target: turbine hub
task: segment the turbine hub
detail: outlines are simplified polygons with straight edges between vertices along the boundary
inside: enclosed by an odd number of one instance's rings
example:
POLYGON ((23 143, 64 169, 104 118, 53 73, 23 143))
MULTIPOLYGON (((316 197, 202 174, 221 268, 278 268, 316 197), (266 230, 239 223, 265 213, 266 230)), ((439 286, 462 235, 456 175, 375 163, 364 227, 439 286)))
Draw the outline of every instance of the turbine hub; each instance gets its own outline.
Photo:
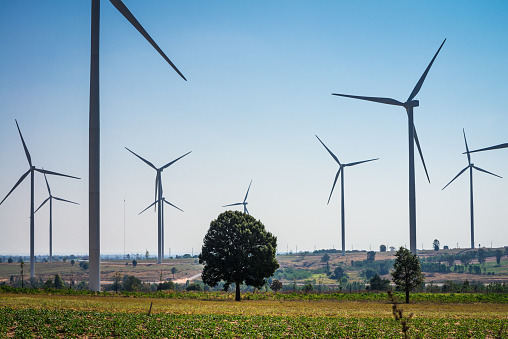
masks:
POLYGON ((417 100, 412 100, 405 103, 406 108, 407 107, 418 107, 419 105, 419 101, 417 100))

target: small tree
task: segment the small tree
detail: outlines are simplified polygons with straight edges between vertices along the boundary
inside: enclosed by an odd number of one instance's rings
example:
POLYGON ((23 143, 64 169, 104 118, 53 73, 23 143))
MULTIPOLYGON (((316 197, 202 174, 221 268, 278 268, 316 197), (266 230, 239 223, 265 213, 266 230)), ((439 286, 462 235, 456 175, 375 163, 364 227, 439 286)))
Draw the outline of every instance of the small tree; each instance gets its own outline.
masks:
POLYGON ((70 261, 71 266, 74 266, 75 262, 74 258, 73 260, 72 258, 70 261))
POLYGON ((496 257, 496 261, 497 265, 500 265, 501 259, 503 255, 503 251, 502 251, 499 249, 497 249, 495 253, 496 257))
POLYGON ((370 284, 370 288, 371 290, 384 291, 388 290, 390 283, 391 282, 387 279, 383 279, 378 275, 380 274, 375 274, 375 276, 371 278, 369 282, 370 284))
POLYGON ((204 265, 202 279, 204 283, 213 287, 221 281, 225 282, 224 289, 228 291, 230 284, 234 283, 236 287, 235 301, 241 301, 240 288, 242 282, 260 289, 265 283, 265 279, 272 276, 279 265, 275 257, 277 244, 276 237, 266 230, 263 224, 250 215, 237 211, 227 211, 219 215, 217 219, 212 221, 204 240, 201 253, 199 257, 199 263, 204 265))
POLYGON ((118 290, 121 279, 122 276, 121 275, 119 272, 115 272, 114 279, 115 294, 116 293, 118 292, 118 290))
POLYGON ((480 264, 484 264, 486 262, 486 258, 487 254, 485 250, 486 249, 480 248, 478 250, 478 260, 480 264))
POLYGON ((394 251, 397 249, 393 246, 391 246, 389 247, 390 251, 394 251))
POLYGON ((305 293, 309 293, 309 292, 313 291, 313 287, 310 281, 306 281, 302 288, 305 293))
POLYGON ((344 269, 340 266, 337 266, 334 270, 333 274, 331 276, 332 279, 336 279, 340 280, 342 277, 346 276, 344 269))
POLYGON ((394 265, 394 269, 391 274, 393 281, 399 289, 403 289, 406 293, 406 303, 409 303, 409 295, 410 291, 420 286, 423 282, 425 278, 421 272, 421 268, 420 263, 416 254, 412 254, 409 250, 401 246, 395 255, 396 259, 394 265))
POLYGON ((454 265, 455 261, 454 255, 450 254, 445 257, 445 261, 447 262, 450 267, 454 265))
POLYGON ((149 257, 149 252, 147 249, 145 253, 145 257, 148 261, 149 257))
POLYGON ((380 252, 386 252, 386 245, 382 244, 381 246, 380 244, 380 252))
POLYGON ((21 278, 22 288, 24 288, 24 263, 23 260, 20 264, 21 270, 21 278))
POLYGON ((275 292, 276 292, 282 289, 283 285, 282 282, 276 279, 274 279, 270 285, 270 288, 275 292))
POLYGON ((373 251, 368 251, 367 254, 367 262, 374 262, 375 260, 375 254, 377 254, 373 251))
POLYGON ((173 281, 174 279, 175 272, 176 274, 178 270, 177 271, 176 267, 172 267, 171 272, 173 276, 173 281))
POLYGON ((141 280, 137 278, 134 276, 124 276, 124 281, 123 285, 126 291, 140 291, 142 287, 142 285, 141 280))
POLYGON ((321 262, 325 262, 327 263, 330 259, 330 255, 329 257, 328 253, 325 253, 321 258, 321 262))
POLYGON ((54 277, 54 287, 57 289, 61 289, 65 288, 65 284, 62 278, 57 274, 54 277))
POLYGON ((8 263, 13 263, 13 261, 12 257, 9 257, 8 259, 8 263))
POLYGON ((434 251, 439 251, 440 247, 440 243, 438 239, 434 239, 433 243, 433 247, 434 251))
POLYGON ((134 259, 133 258, 132 263, 133 267, 136 267, 137 263, 138 262, 134 259))

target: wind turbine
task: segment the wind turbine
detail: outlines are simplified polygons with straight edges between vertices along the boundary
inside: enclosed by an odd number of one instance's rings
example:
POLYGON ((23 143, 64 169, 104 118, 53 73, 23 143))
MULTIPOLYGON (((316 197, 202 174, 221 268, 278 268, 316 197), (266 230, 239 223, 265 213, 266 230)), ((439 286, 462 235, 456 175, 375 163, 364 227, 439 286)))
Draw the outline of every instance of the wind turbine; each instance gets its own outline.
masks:
MULTIPOLYGON (((95 291, 100 291, 100 107, 99 76, 99 53, 100 19, 100 0, 92 0, 91 13, 91 51, 90 74, 89 128, 89 265, 89 289, 95 291)), ((143 36, 184 80, 186 79, 155 42, 123 3, 121 0, 109 0, 117 9, 143 36)))
POLYGON ((35 278, 35 267, 34 244, 34 174, 36 171, 45 174, 55 175, 67 177, 77 179, 81 179, 76 177, 63 174, 42 169, 37 168, 32 164, 31 157, 23 138, 17 121, 15 121, 23 146, 30 168, 25 172, 14 186, 0 203, 0 206, 7 198, 30 173, 31 185, 31 190, 30 213, 30 278, 35 278))
POLYGON ((52 195, 50 187, 45 172, 44 175, 49 195, 49 197, 45 200, 42 203, 35 211, 34 214, 47 202, 49 201, 49 214, 50 218, 49 219, 49 261, 52 262, 52 203, 53 199, 64 202, 66 202, 79 205, 78 203, 63 199, 52 195))
POLYGON ((126 149, 144 162, 151 167, 156 170, 155 189, 155 196, 154 203, 148 207, 151 207, 157 203, 158 215, 158 263, 160 264, 164 256, 164 242, 163 217, 162 213, 163 208, 162 205, 164 200, 163 195, 162 182, 161 178, 161 174, 163 170, 170 166, 177 161, 192 152, 189 152, 159 168, 155 167, 153 164, 135 153, 126 147, 126 149))
POLYGON ((341 179, 341 224, 342 246, 342 255, 345 256, 345 214, 344 191, 344 175, 345 167, 349 167, 368 162, 378 160, 379 158, 361 161, 350 163, 341 163, 338 159, 319 138, 316 134, 317 138, 329 153, 332 157, 339 165, 339 169, 335 177, 331 192, 328 201, 328 205, 330 200, 339 175, 340 175, 341 179))
POLYGON ((224 207, 234 206, 239 205, 243 205, 244 207, 244 213, 249 214, 247 207, 247 203, 248 204, 246 200, 247 200, 248 194, 251 186, 252 180, 251 181, 248 188, 246 195, 242 203, 236 203, 223 206, 224 207))
POLYGON ((470 170, 470 211, 471 233, 471 248, 473 249, 475 248, 474 243, 474 217, 473 194, 473 169, 501 178, 503 178, 497 175, 475 166, 471 161, 470 153, 468 147, 465 132, 463 128, 464 139, 466 148, 466 152, 468 161, 468 166, 462 170, 441 190, 443 190, 449 185, 458 177, 468 169, 470 170))
POLYGON ((431 182, 428 174, 419 142, 414 124, 413 113, 413 108, 419 106, 419 101, 414 99, 420 90, 431 67, 446 40, 445 39, 434 56, 417 83, 406 102, 401 102, 390 98, 358 96, 342 94, 332 93, 333 95, 357 99, 404 107, 407 113, 408 119, 409 162, 409 204, 410 238, 410 251, 415 254, 417 250, 416 235, 416 208, 415 185, 414 156, 414 143, 416 143, 429 183, 431 182))
POLYGON ((163 249, 164 245, 164 203, 168 204, 173 207, 183 212, 185 212, 183 210, 169 202, 163 197, 162 198, 155 201, 150 205, 138 214, 139 215, 148 209, 153 206, 161 200, 162 200, 161 205, 160 203, 161 223, 161 229, 162 229, 161 233, 162 245, 161 245, 163 249))

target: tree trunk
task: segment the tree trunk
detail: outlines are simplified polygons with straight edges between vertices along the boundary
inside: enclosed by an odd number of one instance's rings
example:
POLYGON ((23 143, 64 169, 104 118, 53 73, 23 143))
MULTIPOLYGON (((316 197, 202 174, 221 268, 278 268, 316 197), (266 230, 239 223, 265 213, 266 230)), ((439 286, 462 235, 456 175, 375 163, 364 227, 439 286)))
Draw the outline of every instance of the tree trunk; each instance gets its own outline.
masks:
POLYGON ((406 288, 406 303, 409 303, 409 294, 410 292, 408 288, 406 288))
POLYGON ((235 301, 241 301, 240 288, 240 284, 242 283, 237 282, 235 283, 236 287, 236 294, 235 301))

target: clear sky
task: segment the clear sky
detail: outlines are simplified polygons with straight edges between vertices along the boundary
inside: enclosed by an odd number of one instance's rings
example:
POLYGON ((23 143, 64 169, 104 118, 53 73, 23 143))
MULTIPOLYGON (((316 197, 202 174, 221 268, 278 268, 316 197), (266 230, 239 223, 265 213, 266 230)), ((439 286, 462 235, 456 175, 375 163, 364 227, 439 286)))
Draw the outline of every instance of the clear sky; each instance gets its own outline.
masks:
MULTIPOLYGON (((189 151, 193 152, 163 172, 164 197, 186 212, 165 207, 166 253, 198 253, 210 222, 227 209, 223 205, 242 201, 251 178, 248 210, 278 238, 279 252, 340 247, 340 186, 326 204, 338 166, 313 135, 317 134, 342 162, 351 162, 380 157, 377 161, 347 169, 345 174, 346 248, 378 250, 380 244, 409 246, 407 117, 403 108, 332 96, 331 92, 384 97, 405 101, 443 40, 448 38, 417 97, 421 106, 415 109, 415 122, 432 183, 428 185, 420 161, 416 158, 417 245, 429 249, 434 238, 451 247, 469 247, 469 179, 465 173, 444 191, 440 190, 467 164, 462 131, 465 127, 470 149, 508 142, 508 115, 506 101, 508 70, 508 2, 497 1, 124 1, 134 15, 187 78, 185 83, 108 1, 101 2, 101 243, 102 253, 123 253, 124 203, 125 198, 126 253, 157 253, 157 215, 153 210, 137 215, 153 201, 155 172, 123 148, 128 147, 159 167, 189 151)), ((35 166, 81 177, 81 181, 59 177, 48 177, 54 196, 79 202, 79 206, 58 202, 53 203, 54 253, 88 253, 88 117, 90 38, 90 1, 44 1, 4 0, 0 2, 0 200, 4 197, 28 167, 15 123, 17 119, 35 166)), ((508 245, 508 180, 474 172, 475 196, 476 244, 495 247, 508 245)), ((0 207, 0 253, 29 254, 29 212, 30 184, 27 178, 0 207)), ((508 149, 472 154, 473 163, 482 168, 508 178, 508 149)), ((49 208, 45 207, 35 214, 36 254, 49 254, 49 208)), ((47 196, 43 176, 36 173, 35 200, 37 207, 47 196)))

